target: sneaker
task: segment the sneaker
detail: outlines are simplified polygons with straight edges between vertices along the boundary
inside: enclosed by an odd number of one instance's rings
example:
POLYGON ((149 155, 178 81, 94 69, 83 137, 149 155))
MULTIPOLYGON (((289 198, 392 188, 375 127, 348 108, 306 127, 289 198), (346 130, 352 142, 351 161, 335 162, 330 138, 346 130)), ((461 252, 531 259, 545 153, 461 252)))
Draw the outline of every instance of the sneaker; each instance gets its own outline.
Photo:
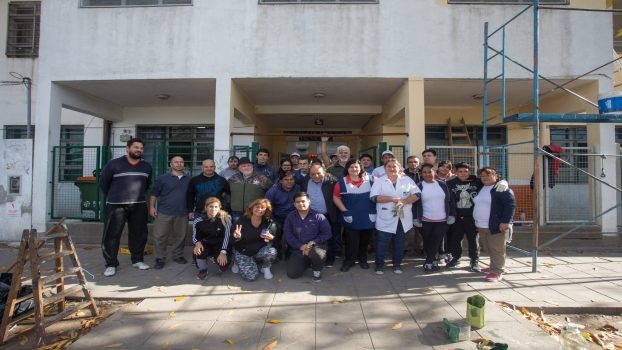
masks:
POLYGON ((271 272, 269 267, 265 267, 267 268, 261 268, 261 272, 263 273, 265 279, 271 279, 273 278, 273 274, 271 272))
POLYGON ((451 261, 448 262, 446 266, 449 268, 453 268, 458 266, 459 264, 460 259, 458 258, 452 258, 451 261))
POLYGON ((312 274, 313 274, 312 279, 313 282, 320 282, 321 280, 321 271, 313 271, 312 274))
POLYGON ((437 270, 439 267, 439 262, 440 261, 436 260, 431 264, 432 266, 432 270, 437 270))
POLYGON ((329 268, 333 267, 335 262, 335 258, 327 258, 325 265, 325 267, 329 268))
POLYGON ((397 267, 393 269, 393 272, 396 274, 403 274, 403 270, 399 267, 397 267))
POLYGON ((158 269, 158 270, 163 268, 165 264, 164 260, 162 259, 156 258, 155 261, 154 269, 158 269))
POLYGON ((132 266, 139 269, 140 270, 146 270, 150 269, 150 266, 141 261, 138 262, 133 264, 132 265, 132 266))
POLYGON ((446 265, 453 260, 452 254, 450 253, 449 253, 444 256, 444 261, 446 265))
POLYGON ((344 261, 340 269, 341 272, 347 272, 355 265, 352 263, 348 262, 344 261))
POLYGON ((376 268, 375 270, 375 274, 380 275, 384 275, 384 270, 381 268, 376 268))
POLYGON ((104 276, 109 277, 114 276, 116 273, 116 267, 107 267, 104 272, 104 276))
POLYGON ((359 262, 359 265, 361 269, 369 269, 370 266, 369 265, 367 262, 359 262))
POLYGON ((178 257, 172 260, 175 262, 179 264, 187 264, 187 261, 183 256, 179 256, 181 257, 178 257))
POLYGON ((205 280, 207 278, 208 274, 208 270, 206 269, 204 270, 199 270, 198 275, 197 273, 197 278, 200 280, 205 280))
POLYGON ((237 274, 239 273, 239 268, 237 264, 235 263, 233 263, 233 265, 231 269, 232 273, 237 274))
POLYGON ((486 275, 485 279, 489 282, 498 282, 502 280, 502 275, 500 274, 490 273, 486 275))
POLYGON ((481 270, 480 268, 477 260, 472 260, 470 266, 470 270, 474 272, 480 272, 481 270))
POLYGON ((425 263, 423 267, 424 273, 429 273, 433 271, 434 269, 434 264, 432 263, 425 263))
POLYGON ((483 273, 487 273, 487 274, 491 272, 491 271, 490 267, 484 267, 486 268, 482 268, 480 271, 483 273))

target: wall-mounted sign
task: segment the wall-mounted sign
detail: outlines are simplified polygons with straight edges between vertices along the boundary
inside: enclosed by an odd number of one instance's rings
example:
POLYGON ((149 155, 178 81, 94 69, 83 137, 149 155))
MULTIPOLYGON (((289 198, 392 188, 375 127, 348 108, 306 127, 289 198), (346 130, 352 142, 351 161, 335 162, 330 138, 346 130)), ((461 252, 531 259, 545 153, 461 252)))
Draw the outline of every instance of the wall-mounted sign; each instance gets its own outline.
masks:
POLYGON ((6 205, 6 217, 21 217, 21 203, 16 201, 12 202, 8 202, 6 205))
POLYGON ((21 177, 19 176, 9 176, 8 183, 8 189, 9 187, 8 193, 11 194, 20 194, 21 192, 21 177))

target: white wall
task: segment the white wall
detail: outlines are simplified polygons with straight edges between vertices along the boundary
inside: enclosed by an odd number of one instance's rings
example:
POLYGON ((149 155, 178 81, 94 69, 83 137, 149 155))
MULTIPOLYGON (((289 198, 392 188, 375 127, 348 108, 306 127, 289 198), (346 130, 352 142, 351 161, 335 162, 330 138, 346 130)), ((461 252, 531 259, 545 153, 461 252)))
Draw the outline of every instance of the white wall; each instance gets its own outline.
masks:
MULTIPOLYGON (((41 70, 52 80, 213 77, 225 74, 234 77, 313 76, 348 77, 352 76, 375 77, 418 77, 482 78, 482 59, 483 23, 488 20, 493 28, 498 26, 518 12, 523 6, 448 5, 432 0, 382 0, 379 4, 355 5, 258 5, 256 0, 196 0, 193 6, 113 8, 78 8, 76 0, 60 0, 42 2, 41 70)), ((580 74, 591 69, 605 57, 611 57, 611 14, 563 11, 542 11, 541 54, 548 59, 540 61, 542 74, 556 77, 580 74)), ((511 25, 508 35, 508 54, 524 63, 531 62, 531 15, 527 14, 511 25)), ((528 73, 521 71, 521 76, 529 77, 528 73)))
POLYGON ((0 223, 0 241, 19 241, 23 230, 31 228, 31 222, 32 204, 31 200, 32 170, 31 164, 32 158, 32 145, 31 140, 0 140, 0 223), (21 177, 20 194, 8 194, 8 178, 16 176, 21 177), (14 208, 18 210, 19 215, 14 217, 10 213, 14 208))

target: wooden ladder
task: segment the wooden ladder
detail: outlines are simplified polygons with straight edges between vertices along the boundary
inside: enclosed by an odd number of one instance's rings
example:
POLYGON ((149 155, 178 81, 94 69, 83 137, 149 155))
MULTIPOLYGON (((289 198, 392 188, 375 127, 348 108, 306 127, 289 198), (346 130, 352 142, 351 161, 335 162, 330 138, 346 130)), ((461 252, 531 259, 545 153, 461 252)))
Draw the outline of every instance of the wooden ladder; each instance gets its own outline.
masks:
MULTIPOLYGON (((466 145, 471 146, 471 141, 470 136, 464 118, 460 118, 460 125, 455 125, 457 126, 452 125, 451 117, 447 119, 448 133, 448 145, 452 146, 456 145, 454 141, 456 139, 461 139, 465 142, 459 144, 462 145, 466 145)), ((449 159, 453 161, 454 160, 453 153, 453 149, 449 147, 449 159)))
POLYGON ((57 321, 61 320, 82 309, 89 308, 92 316, 99 316, 99 311, 90 291, 73 243, 65 225, 62 220, 56 224, 40 238, 36 231, 24 230, 16 262, 9 269, 13 274, 10 288, 0 326, 0 339, 2 344, 15 334, 10 334, 10 327, 34 314, 35 322, 31 329, 36 328, 36 346, 44 344, 46 335, 45 328, 57 321), (34 308, 18 316, 14 317, 16 307, 19 303, 33 299, 34 308), (66 307, 66 298, 81 292, 85 300, 69 308, 66 307), (18 297, 18 293, 25 282, 29 280, 32 284, 32 293, 18 297), (65 289, 64 277, 77 275, 78 285, 65 289), (56 305, 56 314, 46 316, 44 309, 50 305, 56 305), (44 270, 46 262, 54 261, 54 267, 51 272, 44 270), (68 257, 73 266, 65 270, 64 257, 68 257), (31 276, 24 276, 24 271, 28 262, 30 266, 31 276), (53 240, 54 246, 53 250, 44 246, 46 241, 53 240), (53 294, 44 296, 48 291, 53 294))

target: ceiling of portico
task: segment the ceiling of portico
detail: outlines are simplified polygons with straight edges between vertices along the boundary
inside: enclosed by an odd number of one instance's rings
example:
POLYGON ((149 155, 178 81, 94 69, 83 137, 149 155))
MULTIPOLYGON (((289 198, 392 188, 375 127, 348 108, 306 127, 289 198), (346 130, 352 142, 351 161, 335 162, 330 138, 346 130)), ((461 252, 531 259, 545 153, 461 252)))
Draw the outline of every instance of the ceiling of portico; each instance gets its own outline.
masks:
MULTIPOLYGON (((319 128, 313 122, 320 117, 324 122, 324 128, 360 129, 374 116, 382 113, 383 106, 390 98, 407 80, 406 78, 236 78, 232 81, 254 107, 258 116, 268 128, 307 129, 319 128), (325 94, 322 98, 316 97, 316 93, 325 94)), ((63 81, 57 83, 74 89, 121 107, 214 106, 215 102, 216 79, 138 79, 136 80, 113 80, 63 81), (170 95, 170 99, 162 100, 157 97, 162 94, 170 95)), ((477 79, 425 79, 424 84, 424 97, 426 108, 471 108, 480 106, 482 102, 480 98, 483 92, 483 82, 477 79)), ((507 108, 527 104, 532 99, 532 80, 526 79, 508 81, 507 90, 507 108)), ((496 82, 491 85, 490 99, 496 99, 500 94, 500 83, 496 82)), ((552 89, 552 84, 542 83, 540 92, 546 92, 552 89)), ((571 89, 585 83, 585 81, 578 81, 568 85, 571 89)), ((563 84, 563 79, 555 81, 563 84)), ((560 90, 548 96, 562 92, 560 90)))

